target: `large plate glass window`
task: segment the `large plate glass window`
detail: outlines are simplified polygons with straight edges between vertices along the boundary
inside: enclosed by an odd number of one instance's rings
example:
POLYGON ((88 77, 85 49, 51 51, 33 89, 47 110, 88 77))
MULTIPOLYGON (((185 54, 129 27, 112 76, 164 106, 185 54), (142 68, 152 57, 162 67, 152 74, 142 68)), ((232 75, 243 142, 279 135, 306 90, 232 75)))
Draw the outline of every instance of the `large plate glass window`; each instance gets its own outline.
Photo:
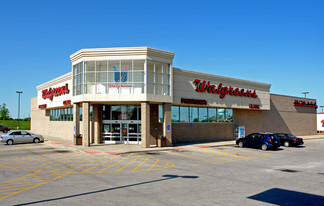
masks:
POLYGON ((217 122, 217 111, 216 113, 217 109, 215 108, 208 108, 208 121, 211 122, 217 122))
POLYGON ((220 122, 225 122, 225 116, 226 112, 225 114, 225 109, 218 109, 217 112, 217 121, 220 122))
POLYGON ((171 109, 171 118, 172 122, 178 122, 180 121, 179 110, 179 106, 172 106, 171 109))
POLYGON ((190 122, 198 122, 198 108, 196 107, 190 107, 190 122))
POLYGON ((231 109, 226 109, 225 112, 226 118, 226 122, 233 122, 233 110, 231 109))
POLYGON ((78 95, 83 94, 83 62, 82 62, 75 65, 73 65, 73 94, 74 96, 78 95))
POLYGON ((189 107, 180 107, 180 122, 189 122, 189 107))
POLYGON ((199 108, 199 122, 208 122, 208 119, 207 108, 199 108))

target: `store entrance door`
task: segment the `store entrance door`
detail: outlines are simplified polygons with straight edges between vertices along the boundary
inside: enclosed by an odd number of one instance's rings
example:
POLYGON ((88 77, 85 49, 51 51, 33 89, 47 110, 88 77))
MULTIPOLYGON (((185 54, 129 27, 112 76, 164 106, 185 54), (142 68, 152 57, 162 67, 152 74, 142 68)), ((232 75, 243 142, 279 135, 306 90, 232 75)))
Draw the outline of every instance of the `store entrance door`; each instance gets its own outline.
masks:
POLYGON ((141 142, 141 125, 140 121, 112 121, 114 122, 108 121, 104 121, 102 127, 103 128, 102 135, 102 141, 107 144, 140 144, 141 142))
POLYGON ((128 139, 128 123, 121 123, 121 129, 122 127, 121 135, 122 141, 125 143, 127 143, 128 139))

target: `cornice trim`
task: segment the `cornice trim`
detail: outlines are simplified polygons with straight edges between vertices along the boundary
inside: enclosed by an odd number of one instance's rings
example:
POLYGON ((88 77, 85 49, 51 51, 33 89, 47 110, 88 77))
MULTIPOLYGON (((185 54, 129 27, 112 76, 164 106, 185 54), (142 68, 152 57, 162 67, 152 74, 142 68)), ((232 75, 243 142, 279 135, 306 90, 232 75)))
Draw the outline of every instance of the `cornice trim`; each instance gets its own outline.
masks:
POLYGON ((72 80, 72 72, 70 72, 54 79, 44 83, 36 87, 38 89, 36 90, 41 90, 46 89, 53 86, 54 85, 64 82, 69 81, 67 80, 72 80))

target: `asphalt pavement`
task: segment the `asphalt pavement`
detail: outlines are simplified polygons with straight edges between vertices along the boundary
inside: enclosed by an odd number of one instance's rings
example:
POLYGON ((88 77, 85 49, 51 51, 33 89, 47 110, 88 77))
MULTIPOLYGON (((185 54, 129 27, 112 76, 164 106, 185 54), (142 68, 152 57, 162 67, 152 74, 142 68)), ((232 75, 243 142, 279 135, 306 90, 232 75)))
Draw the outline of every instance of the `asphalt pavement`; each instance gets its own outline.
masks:
MULTIPOLYGON (((236 145, 235 140, 229 141, 222 141, 210 142, 200 143, 180 144, 174 145, 171 147, 157 147, 153 145, 149 148, 144 148, 140 145, 130 144, 92 144, 88 147, 83 146, 79 145, 74 145, 73 139, 65 139, 58 137, 48 136, 44 136, 45 140, 44 144, 57 147, 66 148, 92 154, 99 153, 105 153, 112 154, 141 152, 154 151, 160 151, 171 150, 175 148, 180 147, 184 148, 193 146, 200 147, 210 147, 225 146, 236 145)), ((298 136, 305 140, 316 139, 324 139, 324 135, 310 135, 306 136, 298 136)))

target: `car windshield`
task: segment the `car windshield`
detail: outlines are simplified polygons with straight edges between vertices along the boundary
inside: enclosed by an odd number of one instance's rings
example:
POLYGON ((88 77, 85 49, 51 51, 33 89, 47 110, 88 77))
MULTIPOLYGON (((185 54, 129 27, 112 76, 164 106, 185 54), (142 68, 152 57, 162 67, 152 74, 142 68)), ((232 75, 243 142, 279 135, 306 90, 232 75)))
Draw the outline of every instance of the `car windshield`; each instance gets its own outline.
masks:
POLYGON ((295 139, 297 137, 291 134, 287 134, 287 137, 291 139, 295 139))
POLYGON ((273 134, 269 134, 269 137, 272 139, 277 139, 278 137, 277 136, 273 134))

